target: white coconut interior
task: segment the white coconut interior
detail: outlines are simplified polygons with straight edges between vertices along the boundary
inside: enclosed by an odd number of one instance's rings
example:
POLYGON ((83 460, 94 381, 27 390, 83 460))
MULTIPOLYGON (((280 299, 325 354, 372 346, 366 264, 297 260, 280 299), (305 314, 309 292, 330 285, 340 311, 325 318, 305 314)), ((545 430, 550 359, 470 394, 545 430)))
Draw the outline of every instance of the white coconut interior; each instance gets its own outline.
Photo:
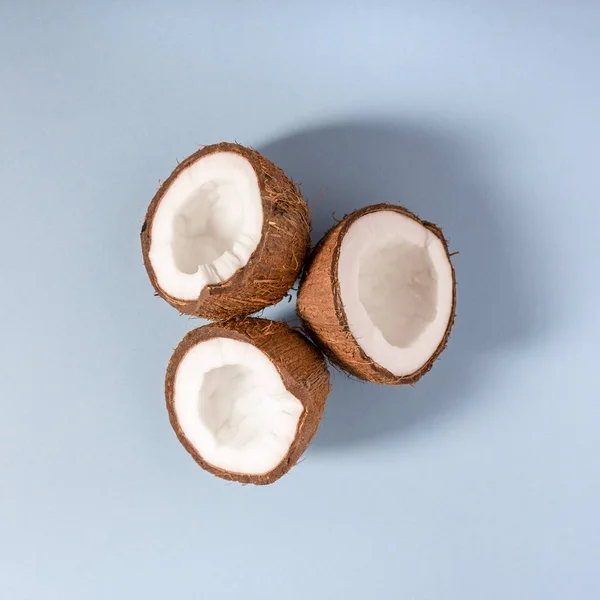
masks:
POLYGON ((263 214, 259 187, 255 171, 245 158, 230 152, 219 152, 208 155, 181 171, 165 193, 156 211, 152 224, 149 257, 160 286, 170 296, 184 300, 196 300, 205 286, 222 282, 230 278, 237 270, 246 265, 261 238, 263 214))
POLYGON ((174 406, 178 421, 186 437, 204 459, 214 466, 227 471, 248 474, 261 474, 272 470, 284 459, 296 435, 299 418, 303 411, 303 404, 286 389, 275 366, 263 352, 251 344, 227 338, 215 338, 198 344, 189 350, 180 363, 175 377, 174 406))
POLYGON ((350 331, 366 354, 374 361, 396 375, 400 376, 412 374, 425 364, 437 348, 444 336, 452 310, 452 269, 444 247, 439 238, 413 219, 393 211, 377 211, 359 218, 351 225, 342 241, 338 269, 340 291, 350 331))

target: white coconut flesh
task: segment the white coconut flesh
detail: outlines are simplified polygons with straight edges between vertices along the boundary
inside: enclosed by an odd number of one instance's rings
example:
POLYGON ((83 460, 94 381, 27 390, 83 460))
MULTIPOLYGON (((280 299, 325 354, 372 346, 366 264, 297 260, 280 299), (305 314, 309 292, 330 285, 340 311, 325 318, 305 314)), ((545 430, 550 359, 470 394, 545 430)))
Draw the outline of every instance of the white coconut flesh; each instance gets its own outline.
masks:
POLYGON ((452 311, 453 295, 452 269, 443 243, 437 236, 415 220, 394 211, 376 211, 359 218, 349 228, 342 241, 338 266, 338 277, 342 302, 350 331, 366 355, 396 376, 410 375, 427 363, 444 337, 452 311))
POLYGON ((189 350, 180 363, 176 372, 174 390, 174 410, 179 424, 186 437, 202 458, 213 466, 226 471, 247 474, 264 474, 274 469, 285 457, 296 435, 299 419, 303 411, 303 404, 287 390, 276 367, 264 353, 251 344, 227 338, 214 338, 198 344, 189 350))
POLYGON ((237 154, 229 152, 216 152, 203 157, 181 171, 169 187, 158 205, 152 224, 149 257, 159 285, 169 296, 184 300, 195 300, 207 285, 222 283, 247 264, 249 258, 256 248, 261 238, 263 215, 259 186, 255 172, 249 161, 237 154))

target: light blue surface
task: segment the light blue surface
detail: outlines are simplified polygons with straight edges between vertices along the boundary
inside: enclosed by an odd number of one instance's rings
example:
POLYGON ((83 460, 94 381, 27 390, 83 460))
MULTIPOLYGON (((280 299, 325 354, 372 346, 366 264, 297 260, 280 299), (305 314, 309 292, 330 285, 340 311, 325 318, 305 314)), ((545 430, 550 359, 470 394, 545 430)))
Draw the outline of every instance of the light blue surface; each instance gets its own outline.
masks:
MULTIPOLYGON (((303 2, 3 2, 0 6, 0 259, 2 282, 0 306, 0 598, 8 600, 193 599, 400 599, 421 600, 594 599, 600 598, 600 387, 598 382, 600 325, 600 4, 596 2, 303 2), (269 488, 231 486, 202 472, 179 446, 165 414, 162 390, 165 364, 183 333, 196 325, 153 296, 141 263, 138 235, 143 213, 161 178, 200 144, 233 139, 258 147, 300 181, 315 215, 315 236, 355 206, 397 200, 443 227, 457 256, 458 316, 450 347, 432 372, 412 390, 353 383, 338 374, 321 429, 304 460, 289 476, 269 488)), ((292 316, 287 304, 266 314, 292 316)))

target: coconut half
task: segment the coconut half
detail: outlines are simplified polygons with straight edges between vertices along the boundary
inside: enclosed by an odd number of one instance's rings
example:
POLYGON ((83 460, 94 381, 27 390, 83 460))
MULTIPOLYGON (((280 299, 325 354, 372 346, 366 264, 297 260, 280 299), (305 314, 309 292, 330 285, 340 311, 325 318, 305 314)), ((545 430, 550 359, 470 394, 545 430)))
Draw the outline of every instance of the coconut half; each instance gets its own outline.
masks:
POLYGON ((370 381, 388 384, 414 383, 429 370, 447 344, 455 313, 455 278, 447 243, 440 228, 395 205, 379 204, 361 209, 350 214, 328 232, 314 250, 300 286, 298 297, 298 311, 315 343, 322 348, 333 362, 351 374, 370 381))
POLYGON ((299 190, 284 172, 256 151, 237 144, 221 143, 204 147, 184 160, 161 186, 150 204, 141 232, 142 249, 145 266, 151 281, 158 294, 181 312, 215 320, 253 313, 282 299, 297 278, 310 246, 310 219, 307 206, 299 190))
POLYGON ((290 470, 306 449, 318 428, 330 388, 329 374, 322 354, 303 335, 284 324, 263 319, 249 318, 206 325, 187 334, 174 352, 167 369, 165 391, 170 421, 181 443, 200 466, 219 477, 244 483, 270 484, 290 470))

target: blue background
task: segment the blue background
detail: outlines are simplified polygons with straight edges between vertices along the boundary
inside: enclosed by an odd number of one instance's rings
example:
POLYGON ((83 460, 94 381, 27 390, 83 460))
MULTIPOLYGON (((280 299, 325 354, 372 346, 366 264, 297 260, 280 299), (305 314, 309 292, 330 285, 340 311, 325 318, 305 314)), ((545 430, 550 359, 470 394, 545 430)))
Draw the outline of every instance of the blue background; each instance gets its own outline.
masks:
MULTIPOLYGON (((0 2, 0 400, 0 598, 10 600, 215 598, 224 599, 386 598, 418 600, 595 599, 600 597, 600 387, 598 381, 600 273, 600 3, 579 1, 337 2, 12 2, 0 2), (414 388, 388 388, 354 382, 337 373, 323 423, 304 461, 276 485, 264 488, 232 486, 201 471, 180 447, 167 421, 162 390, 165 365, 183 333, 197 325, 154 296, 142 266, 138 235, 146 207, 162 178, 200 144, 233 139, 257 147, 301 182, 314 214, 316 239, 338 217, 363 204, 396 200, 443 227, 457 255, 458 315, 450 346, 432 372, 414 388)), ((266 311, 267 315, 294 318, 292 304, 266 311)))

